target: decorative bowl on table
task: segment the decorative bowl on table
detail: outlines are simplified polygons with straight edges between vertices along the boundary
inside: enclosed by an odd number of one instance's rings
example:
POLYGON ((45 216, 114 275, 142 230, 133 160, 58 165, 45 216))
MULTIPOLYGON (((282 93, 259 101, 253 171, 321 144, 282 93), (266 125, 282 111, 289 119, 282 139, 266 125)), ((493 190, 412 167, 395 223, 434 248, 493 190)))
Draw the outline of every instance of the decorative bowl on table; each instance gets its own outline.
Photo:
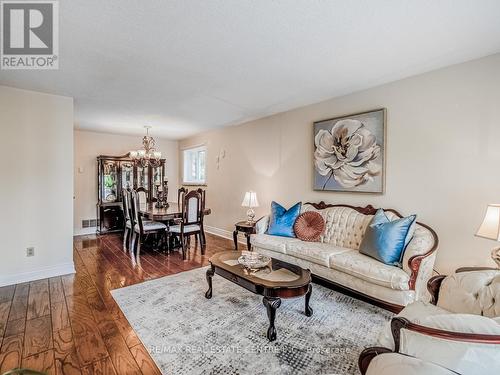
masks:
POLYGON ((238 259, 238 263, 250 270, 256 270, 267 267, 270 262, 271 262, 271 258, 262 254, 256 253, 258 252, 253 252, 243 251, 241 256, 238 259))

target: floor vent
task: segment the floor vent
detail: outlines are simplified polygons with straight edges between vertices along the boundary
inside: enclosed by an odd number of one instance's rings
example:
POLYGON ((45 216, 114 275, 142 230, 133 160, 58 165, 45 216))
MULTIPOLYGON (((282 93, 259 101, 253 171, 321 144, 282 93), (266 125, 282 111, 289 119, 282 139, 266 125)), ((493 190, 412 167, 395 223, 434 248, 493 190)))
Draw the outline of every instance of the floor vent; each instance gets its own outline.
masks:
POLYGON ((97 219, 89 219, 87 220, 82 220, 82 228, 87 228, 96 227, 97 225, 97 219))

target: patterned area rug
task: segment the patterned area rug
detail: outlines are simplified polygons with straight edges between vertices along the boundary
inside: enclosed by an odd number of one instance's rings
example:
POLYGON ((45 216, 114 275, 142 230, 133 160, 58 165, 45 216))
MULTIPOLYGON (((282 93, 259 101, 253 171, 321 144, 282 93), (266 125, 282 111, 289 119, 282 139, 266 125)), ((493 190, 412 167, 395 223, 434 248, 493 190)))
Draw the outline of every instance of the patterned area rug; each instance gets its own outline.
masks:
POLYGON ((213 297, 208 301, 204 296, 207 286, 205 278, 206 267, 111 291, 113 296, 164 375, 165 374, 358 374, 357 359, 363 348, 373 345, 384 323, 390 319, 391 313, 318 285, 314 284, 310 303, 315 312, 309 319, 304 313, 304 298, 283 300, 276 316, 277 340, 271 343, 266 338, 268 321, 261 297, 253 294, 217 275, 213 279, 213 297))

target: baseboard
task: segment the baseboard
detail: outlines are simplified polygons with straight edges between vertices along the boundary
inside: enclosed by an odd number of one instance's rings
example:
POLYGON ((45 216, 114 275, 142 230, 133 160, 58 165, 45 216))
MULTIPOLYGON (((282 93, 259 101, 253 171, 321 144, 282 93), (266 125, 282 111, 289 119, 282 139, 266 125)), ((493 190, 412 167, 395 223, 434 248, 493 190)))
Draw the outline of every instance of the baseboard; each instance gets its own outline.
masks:
POLYGON ((92 234, 96 234, 97 228, 98 227, 90 227, 88 228, 74 229, 73 237, 74 236, 87 235, 92 234))
POLYGON ((75 270, 73 262, 69 263, 66 263, 54 266, 46 267, 33 271, 23 273, 19 273, 14 275, 0 276, 0 287, 10 285, 38 280, 53 277, 69 274, 75 273, 75 270))
MULTIPOLYGON (((232 241, 233 241, 233 232, 219 228, 210 226, 204 225, 205 232, 208 233, 224 238, 228 239, 232 241)), ((246 239, 244 235, 245 234, 239 233, 238 236, 238 242, 244 244, 246 244, 246 239)))

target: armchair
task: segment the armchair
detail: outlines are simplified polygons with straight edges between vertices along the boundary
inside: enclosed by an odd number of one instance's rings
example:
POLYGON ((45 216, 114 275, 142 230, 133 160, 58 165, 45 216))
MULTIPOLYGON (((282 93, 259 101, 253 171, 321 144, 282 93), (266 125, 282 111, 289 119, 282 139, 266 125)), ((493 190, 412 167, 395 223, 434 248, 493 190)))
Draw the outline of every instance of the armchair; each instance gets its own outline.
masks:
POLYGON ((379 338, 379 346, 365 349, 361 354, 358 362, 361 373, 370 375, 399 373, 424 374, 458 373, 463 374, 500 374, 500 270, 490 269, 475 269, 467 268, 458 270, 455 274, 448 276, 436 276, 430 279, 427 286, 431 297, 431 304, 418 301, 410 304, 391 320, 390 324, 379 338))

